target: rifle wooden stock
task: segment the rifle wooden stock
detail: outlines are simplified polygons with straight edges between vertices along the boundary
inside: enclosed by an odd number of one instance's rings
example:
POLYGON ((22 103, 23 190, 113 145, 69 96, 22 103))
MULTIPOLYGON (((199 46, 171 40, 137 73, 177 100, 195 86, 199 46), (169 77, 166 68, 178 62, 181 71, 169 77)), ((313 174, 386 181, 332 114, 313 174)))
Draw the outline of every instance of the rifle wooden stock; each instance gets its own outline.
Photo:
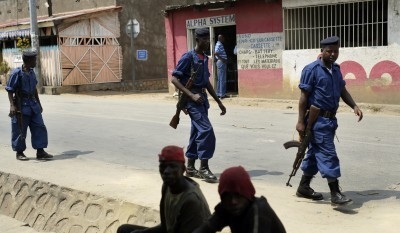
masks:
MULTIPOLYGON (((179 97, 179 99, 177 105, 177 109, 175 114, 172 118, 169 124, 172 128, 176 129, 179 123, 180 119, 180 112, 183 111, 186 115, 187 113, 187 112, 185 108, 188 100, 188 97, 183 91, 179 97)), ((188 81, 185 86, 185 88, 189 89, 191 88, 193 84, 193 75, 188 81)))
POLYGON ((182 110, 177 108, 175 115, 173 116, 169 124, 172 128, 176 129, 178 125, 180 120, 179 116, 181 111, 182 110))
POLYGON ((296 154, 296 157, 293 164, 293 169, 286 184, 286 186, 288 186, 293 187, 290 183, 291 178, 296 175, 297 170, 298 170, 305 155, 308 145, 312 138, 312 130, 311 132, 312 127, 317 119, 319 115, 320 109, 313 105, 311 105, 309 110, 308 115, 307 125, 305 131, 305 135, 301 135, 300 137, 301 141, 300 142, 296 141, 289 141, 285 143, 284 144, 285 149, 287 149, 293 147, 298 147, 298 150, 296 154))

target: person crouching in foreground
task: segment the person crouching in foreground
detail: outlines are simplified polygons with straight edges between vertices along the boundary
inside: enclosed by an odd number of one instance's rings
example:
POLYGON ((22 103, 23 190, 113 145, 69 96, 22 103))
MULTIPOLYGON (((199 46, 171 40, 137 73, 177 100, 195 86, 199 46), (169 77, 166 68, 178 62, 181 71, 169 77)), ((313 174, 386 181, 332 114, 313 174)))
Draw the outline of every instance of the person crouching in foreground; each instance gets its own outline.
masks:
POLYGON ((129 224, 123 224, 118 228, 117 233, 189 233, 201 225, 211 215, 208 204, 198 184, 190 178, 186 177, 183 175, 186 169, 183 148, 176 146, 165 146, 159 155, 159 171, 163 181, 162 190, 162 195, 160 203, 160 212, 161 224, 150 228, 129 224))
POLYGON ((242 233, 246 232, 265 233, 285 233, 286 231, 282 223, 274 211, 268 203, 265 197, 255 197, 255 189, 250 179, 250 176, 242 166, 227 168, 221 175, 218 190, 220 195, 221 201, 215 208, 215 211, 208 221, 193 232, 196 233, 213 233, 222 230, 224 227, 229 226, 232 233, 242 233))

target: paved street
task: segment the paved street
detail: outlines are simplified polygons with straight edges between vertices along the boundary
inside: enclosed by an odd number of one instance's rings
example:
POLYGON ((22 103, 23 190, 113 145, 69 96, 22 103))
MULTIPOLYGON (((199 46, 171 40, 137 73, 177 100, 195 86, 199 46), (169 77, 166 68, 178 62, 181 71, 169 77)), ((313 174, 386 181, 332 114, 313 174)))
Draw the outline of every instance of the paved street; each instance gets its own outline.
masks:
MULTIPOLYGON (((167 94, 157 94, 153 96, 140 95, 110 96, 92 96, 64 94, 56 96, 41 95, 44 108, 44 117, 49 133, 49 151, 57 156, 80 156, 112 163, 128 165, 140 169, 154 169, 154 160, 150 155, 156 155, 164 145, 171 144, 186 146, 190 128, 189 117, 182 114, 180 126, 175 130, 167 125, 175 111, 175 100, 166 98, 167 94)), ((297 119, 296 106, 290 109, 273 109, 233 105, 227 104, 227 115, 219 116, 219 110, 215 102, 211 101, 210 117, 217 137, 217 146, 215 156, 210 162, 213 172, 220 173, 227 166, 241 164, 248 169, 254 179, 259 179, 278 184, 284 184, 294 158, 295 149, 284 151, 282 143, 292 139, 295 132, 294 127, 297 119)), ((400 129, 400 116, 365 113, 363 121, 356 123, 357 118, 350 112, 343 112, 338 114, 339 123, 337 147, 342 163, 343 175, 342 187, 346 190, 383 189, 399 181, 397 172, 400 159, 400 146, 398 142, 398 133, 400 129)), ((0 140, 7 143, 10 129, 9 117, 0 118, 1 131, 0 140)), ((6 117, 8 110, 8 103, 1 106, 1 115, 6 117)), ((315 185, 319 185, 320 179, 316 179, 315 185)), ((6 98, 5 93, 1 92, 4 101, 6 98)), ((28 155, 35 153, 28 150, 28 155)))
MULTIPOLYGON (((142 94, 104 95, 100 92, 97 96, 64 94, 55 96, 40 95, 44 108, 44 119, 49 131, 49 152, 55 155, 55 159, 59 160, 76 158, 104 163, 157 174, 158 169, 155 157, 162 147, 169 144, 186 146, 190 128, 189 117, 182 114, 178 129, 174 130, 168 124, 175 111, 175 101, 166 94, 142 94)), ((269 108, 253 106, 245 106, 253 104, 233 104, 231 100, 226 99, 227 116, 220 116, 218 106, 211 100, 210 116, 217 138, 217 146, 215 157, 210 162, 211 169, 218 175, 229 166, 242 165, 248 170, 253 180, 258 184, 263 184, 266 190, 270 187, 279 187, 279 191, 286 190, 290 195, 294 194, 301 172, 292 179, 293 189, 285 186, 295 154, 295 149, 284 150, 283 143, 296 137, 294 127, 297 119, 296 102, 282 103, 280 107, 269 108)), ((400 116, 378 113, 372 113, 364 109, 365 118, 357 124, 357 119, 347 108, 338 114, 339 123, 337 147, 342 166, 341 188, 351 197, 357 199, 355 209, 361 208, 367 201, 398 200, 394 203, 399 203, 400 193, 400 178, 398 174, 398 166, 400 162, 400 145, 398 144, 400 127, 400 116)), ((3 103, 0 107, 0 134, 1 147, 9 147, 10 135, 10 126, 6 93, 0 90, 0 95, 3 103)), ((328 188, 326 182, 318 176, 313 182, 313 187, 327 196, 328 188)), ((28 140, 27 156, 34 157, 35 153, 31 148, 28 140)))

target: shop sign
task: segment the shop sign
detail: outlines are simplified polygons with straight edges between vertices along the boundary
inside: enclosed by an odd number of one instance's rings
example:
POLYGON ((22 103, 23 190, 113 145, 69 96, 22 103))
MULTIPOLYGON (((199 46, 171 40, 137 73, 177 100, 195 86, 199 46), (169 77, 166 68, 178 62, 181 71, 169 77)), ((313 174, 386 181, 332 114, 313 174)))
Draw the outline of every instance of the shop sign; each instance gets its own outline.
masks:
POLYGON ((225 25, 234 25, 235 23, 235 15, 233 14, 229 14, 231 15, 212 16, 214 17, 201 18, 193 19, 186 20, 186 28, 189 29, 204 27, 218 26, 225 25))

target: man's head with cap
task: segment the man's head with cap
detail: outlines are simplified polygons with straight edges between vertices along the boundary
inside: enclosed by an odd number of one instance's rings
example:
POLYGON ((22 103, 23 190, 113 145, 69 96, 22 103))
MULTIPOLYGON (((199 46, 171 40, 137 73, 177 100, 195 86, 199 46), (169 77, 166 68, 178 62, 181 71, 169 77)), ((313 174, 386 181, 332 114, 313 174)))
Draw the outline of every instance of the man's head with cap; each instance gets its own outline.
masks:
POLYGON ((339 44, 340 38, 336 36, 331 36, 320 41, 321 49, 321 58, 325 66, 329 69, 331 69, 332 65, 337 59, 339 55, 339 44))
POLYGON ((249 175, 241 165, 236 167, 232 167, 225 170, 223 172, 220 176, 218 191, 221 197, 227 192, 239 194, 249 200, 253 200, 255 193, 255 189, 250 179, 249 175))
POLYGON ((220 195, 223 207, 230 212, 235 215, 239 215, 249 204, 254 198, 255 194, 255 189, 250 179, 249 175, 241 165, 236 167, 232 167, 224 170, 220 176, 219 182, 218 191, 220 195))
POLYGON ((328 37, 320 41, 320 45, 322 49, 323 48, 330 45, 339 45, 339 42, 340 38, 336 36, 330 36, 332 37, 328 37))
POLYGON ((161 177, 166 185, 172 186, 176 186, 180 184, 180 180, 184 178, 183 173, 184 175, 185 169, 185 164, 184 152, 182 147, 174 146, 175 145, 170 145, 163 148, 158 156, 159 160, 159 170, 161 177))
POLYGON ((210 35, 209 28, 198 28, 196 29, 195 30, 195 34, 196 38, 209 38, 210 35))
POLYGON ((196 52, 201 53, 205 51, 209 50, 210 44, 210 36, 209 29, 207 28, 197 28, 196 30, 195 28, 196 46, 195 48, 196 52))
POLYGON ((36 62, 37 52, 32 50, 24 50, 22 53, 22 59, 26 67, 27 65, 30 68, 34 68, 36 66, 36 62))
POLYGON ((185 163, 183 148, 177 146, 171 145, 169 146, 164 147, 159 155, 159 162, 168 162, 172 161, 185 163))

